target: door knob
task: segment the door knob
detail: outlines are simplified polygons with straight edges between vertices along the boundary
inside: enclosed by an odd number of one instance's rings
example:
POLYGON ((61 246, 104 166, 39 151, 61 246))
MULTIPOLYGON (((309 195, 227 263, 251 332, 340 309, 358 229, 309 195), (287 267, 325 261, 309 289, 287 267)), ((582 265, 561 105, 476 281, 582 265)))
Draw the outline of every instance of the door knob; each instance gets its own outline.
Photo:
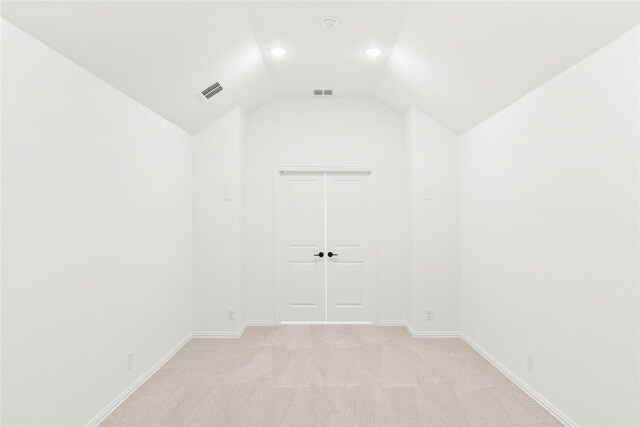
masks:
POLYGON ((319 257, 321 258, 324 257, 324 253, 323 252, 319 252, 319 253, 313 255, 319 257))
POLYGON ((334 253, 330 251, 331 252, 328 252, 327 256, 331 258, 331 257, 335 256, 339 256, 338 255, 337 253, 334 253))

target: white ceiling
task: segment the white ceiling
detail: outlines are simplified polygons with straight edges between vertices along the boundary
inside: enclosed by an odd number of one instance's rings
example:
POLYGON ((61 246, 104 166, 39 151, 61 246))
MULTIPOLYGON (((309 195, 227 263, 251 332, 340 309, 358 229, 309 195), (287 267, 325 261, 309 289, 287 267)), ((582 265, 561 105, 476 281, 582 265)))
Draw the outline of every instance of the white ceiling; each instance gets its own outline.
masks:
POLYGON ((357 2, 251 2, 244 5, 258 45, 265 56, 265 62, 273 80, 277 93, 284 96, 310 96, 313 89, 333 89, 336 96, 361 96, 373 94, 393 47, 403 21, 407 4, 403 2, 358 3, 357 2), (282 46, 288 49, 288 54, 280 59, 268 54, 270 47, 282 46), (334 29, 328 30, 322 27, 321 20, 331 16, 339 21, 334 29), (376 58, 368 57, 364 52, 367 47, 380 47, 384 52, 376 58))
POLYGON ((334 89, 334 96, 375 96, 401 113, 413 104, 458 134, 464 132, 638 24, 638 2, 367 2, 155 2, 58 2, 2 1, 2 16, 148 107, 193 134, 238 104, 249 112, 277 96, 311 96, 312 89, 334 89), (225 89, 206 103, 195 95, 218 79, 225 89), (319 21, 327 16, 339 19, 336 29, 324 30, 319 21), (379 46, 384 53, 375 59, 364 55, 365 47, 379 46), (277 45, 289 49, 283 58, 274 58, 268 50, 277 45))
POLYGON ((178 2, 144 1, 140 2, 80 1, 7 2, 2 1, 2 16, 117 88, 192 134, 238 104, 249 110, 268 102, 275 95, 271 78, 266 68, 242 5, 236 2, 178 2), (206 103, 197 94, 218 80, 223 83, 224 90, 206 103))
POLYGON ((401 111, 413 105, 458 134, 462 133, 496 113, 548 80, 608 43, 638 23, 638 2, 537 2, 497 1, 493 2, 437 2, 411 4, 383 77, 376 91, 377 96, 394 108, 401 111))

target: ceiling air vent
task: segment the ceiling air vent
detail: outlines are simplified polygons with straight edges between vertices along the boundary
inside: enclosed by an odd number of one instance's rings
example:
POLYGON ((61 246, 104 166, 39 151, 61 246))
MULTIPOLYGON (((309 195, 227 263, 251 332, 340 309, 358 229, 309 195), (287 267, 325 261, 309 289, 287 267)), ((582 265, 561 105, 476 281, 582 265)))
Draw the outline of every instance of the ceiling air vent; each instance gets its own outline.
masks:
POLYGON ((212 97, 223 90, 223 88, 219 82, 217 82, 207 88, 200 93, 201 97, 206 100, 210 99, 212 97))
POLYGON ((314 89, 313 92, 314 96, 329 96, 333 95, 333 90, 331 89, 314 89))

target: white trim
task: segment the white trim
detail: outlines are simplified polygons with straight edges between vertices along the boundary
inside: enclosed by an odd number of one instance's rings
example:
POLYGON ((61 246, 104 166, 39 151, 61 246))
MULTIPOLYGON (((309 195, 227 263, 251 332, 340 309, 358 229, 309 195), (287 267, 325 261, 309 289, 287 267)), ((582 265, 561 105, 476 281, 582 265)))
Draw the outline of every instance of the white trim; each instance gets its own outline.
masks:
POLYGON ((405 326, 411 335, 415 338, 460 338, 462 334, 458 331, 415 331, 409 323, 406 323, 405 326))
POLYGON ((193 334, 189 334, 166 354, 153 366, 148 370, 110 403, 91 420, 86 425, 86 427, 91 427, 98 426, 103 421, 123 402, 130 396, 154 374, 186 344, 191 340, 193 334))
POLYGON ((272 215, 273 219, 272 227, 273 227, 272 251, 273 257, 272 275, 273 281, 273 301, 274 320, 277 324, 282 317, 280 305, 280 292, 278 289, 278 283, 279 271, 278 267, 280 261, 278 239, 279 234, 278 219, 278 202, 280 198, 280 174, 276 166, 273 173, 273 197, 272 201, 273 209, 272 215))
POLYGON ((244 323, 246 327, 253 326, 277 326, 281 323, 274 321, 276 320, 248 320, 244 323))
POLYGON ((248 325, 246 321, 240 330, 235 332, 231 331, 209 332, 202 331, 198 332, 193 332, 192 335, 193 338, 240 338, 243 334, 248 325))
POLYGON ((383 320, 376 323, 358 322, 279 322, 267 320, 254 320, 245 322, 240 330, 236 332, 195 332, 188 335, 124 391, 118 396, 90 421, 84 427, 91 427, 98 426, 104 420, 154 374, 183 347, 193 338, 240 338, 248 326, 272 326, 298 324, 325 325, 371 325, 384 327, 389 326, 404 326, 413 338, 460 338, 467 343, 470 347, 484 358, 535 401, 567 427, 575 427, 579 425, 571 419, 518 377, 510 371, 495 358, 466 335, 460 332, 448 331, 415 332, 407 321, 397 320, 383 320))
POLYGON ((401 320, 383 320, 385 321, 380 321, 375 325, 385 327, 390 326, 394 326, 405 327, 411 336, 415 338, 461 338, 461 332, 457 331, 415 331, 407 321, 401 320))
POLYGON ((373 323, 377 326, 392 326, 403 327, 407 328, 407 322, 403 320, 380 320, 376 323, 373 323))
POLYGON ((192 335, 193 338, 237 338, 241 338, 245 331, 247 327, 252 326, 260 327, 267 326, 276 326, 280 324, 270 320, 246 320, 240 330, 236 332, 231 331, 211 332, 202 331, 200 332, 193 332, 192 335))
MULTIPOLYGON (((324 241, 323 244, 324 250, 328 252, 328 229, 327 222, 328 224, 327 211, 327 174, 326 170, 323 174, 324 181, 323 186, 323 237, 324 241)), ((328 320, 328 308, 329 304, 328 283, 328 267, 329 269, 328 256, 323 260, 324 268, 324 321, 327 322, 328 320)), ((275 286, 278 286, 278 282, 275 282, 275 286)), ((280 172, 282 175, 283 171, 280 172)))
POLYGON ((316 321, 301 322, 295 321, 284 321, 279 323, 282 325, 375 325, 371 322, 340 322, 320 321, 316 322, 316 321))
POLYGON ((207 332, 202 331, 198 332, 194 332, 192 337, 195 339, 206 338, 240 338, 242 334, 240 331, 236 332, 207 332))
POLYGON ((454 331, 440 331, 418 332, 412 332, 410 329, 409 332, 414 338, 461 338, 461 333, 454 331))
POLYGON ((355 167, 347 166, 306 166, 302 167, 294 166, 292 167, 286 166, 282 167, 277 167, 275 168, 279 174, 286 173, 306 172, 311 173, 323 173, 321 172, 330 173, 336 172, 357 173, 373 173, 377 167, 373 166, 353 166, 355 167))
POLYGON ((382 320, 375 324, 377 326, 400 326, 404 327, 411 336, 415 338, 460 338, 462 334, 458 331, 431 331, 419 332, 413 329, 407 321, 403 320, 382 320))
POLYGON ((516 385, 535 401, 567 427, 574 427, 579 425, 552 404, 516 375, 510 371, 489 353, 481 347, 465 334, 462 334, 461 337, 465 342, 516 385))

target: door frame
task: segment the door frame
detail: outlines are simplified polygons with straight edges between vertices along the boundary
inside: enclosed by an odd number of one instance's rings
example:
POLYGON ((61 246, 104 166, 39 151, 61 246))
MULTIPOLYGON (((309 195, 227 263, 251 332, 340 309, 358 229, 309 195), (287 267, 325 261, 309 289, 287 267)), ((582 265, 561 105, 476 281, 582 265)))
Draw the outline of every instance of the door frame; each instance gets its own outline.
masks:
POLYGON ((281 293, 281 288, 278 284, 280 260, 278 244, 279 229, 278 225, 279 221, 278 213, 280 186, 280 176, 284 173, 306 172, 311 173, 315 172, 320 173, 368 173, 373 181, 372 186, 374 190, 375 206, 375 230, 376 234, 375 243, 375 268, 376 278, 374 287, 375 299, 375 306, 373 309, 374 316, 371 322, 283 322, 287 323, 334 324, 378 324, 379 320, 379 222, 378 218, 379 210, 379 185, 377 177, 377 171, 375 166, 275 166, 273 170, 273 248, 272 252, 274 256, 273 277, 273 281, 274 287, 273 291, 274 324, 282 324, 281 317, 281 312, 279 304, 281 293))

